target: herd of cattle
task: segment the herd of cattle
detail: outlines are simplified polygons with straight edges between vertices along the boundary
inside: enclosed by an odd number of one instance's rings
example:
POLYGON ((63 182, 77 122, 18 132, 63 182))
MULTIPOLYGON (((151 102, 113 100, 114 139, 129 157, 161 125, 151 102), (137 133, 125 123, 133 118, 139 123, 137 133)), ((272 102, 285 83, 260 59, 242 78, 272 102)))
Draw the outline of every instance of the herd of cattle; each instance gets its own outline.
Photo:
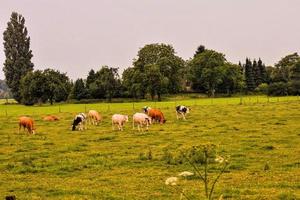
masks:
MULTIPOLYGON (((150 124, 157 122, 161 124, 165 123, 166 120, 162 112, 158 109, 151 108, 146 105, 143 109, 144 113, 135 113, 132 118, 133 130, 137 124, 138 131, 143 131, 143 126, 148 130, 150 124)), ((98 112, 94 110, 90 110, 87 114, 83 113, 77 114, 74 119, 72 125, 72 131, 77 130, 75 129, 81 130, 86 129, 87 123, 97 125, 102 122, 102 116, 98 112)), ((31 117, 23 116, 19 118, 19 132, 22 127, 27 130, 29 134, 35 134, 35 130, 34 121, 31 117)), ((111 119, 112 127, 113 131, 117 126, 118 130, 122 131, 125 123, 128 122, 128 115, 114 114, 111 119)), ((176 107, 176 113, 177 119, 182 118, 186 120, 185 116, 191 109, 186 106, 180 105, 176 107)), ((49 115, 43 118, 44 121, 56 121, 60 119, 53 115, 49 115)))

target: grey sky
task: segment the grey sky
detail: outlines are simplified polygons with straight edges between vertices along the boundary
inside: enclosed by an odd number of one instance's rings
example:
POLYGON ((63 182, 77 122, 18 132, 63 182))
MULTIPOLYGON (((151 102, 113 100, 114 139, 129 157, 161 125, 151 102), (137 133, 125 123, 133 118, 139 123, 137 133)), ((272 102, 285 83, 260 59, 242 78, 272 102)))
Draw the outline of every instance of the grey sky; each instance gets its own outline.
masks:
MULTIPOLYGON (((4 43, 2 34, 6 27, 12 11, 16 11, 24 16, 31 40, 31 49, 33 49, 35 69, 54 68, 66 73, 72 78, 85 77, 91 68, 98 69, 102 64, 123 69, 131 66, 133 58, 135 58, 139 49, 149 43, 171 43, 180 57, 187 59, 193 55, 198 45, 203 44, 208 48, 223 52, 228 60, 232 62, 244 61, 245 57, 256 58, 261 57, 267 65, 272 65, 285 55, 300 50, 300 24, 299 20, 300 0, 180 0, 77 0, 0 0, 0 21, 1 43, 4 43)), ((4 60, 3 45, 0 45, 0 63, 2 68, 4 60)), ((1 68, 0 79, 4 76, 1 68)))

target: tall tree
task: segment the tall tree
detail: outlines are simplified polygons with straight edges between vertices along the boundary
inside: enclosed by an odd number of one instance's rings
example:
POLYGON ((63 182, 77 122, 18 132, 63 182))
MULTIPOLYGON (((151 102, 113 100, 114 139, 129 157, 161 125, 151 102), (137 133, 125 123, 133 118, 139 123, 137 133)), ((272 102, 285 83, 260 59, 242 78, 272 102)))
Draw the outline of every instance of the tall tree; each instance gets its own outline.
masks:
POLYGON ((11 15, 10 21, 7 23, 7 27, 3 34, 4 43, 4 50, 6 58, 4 64, 3 70, 5 75, 7 85, 8 85, 11 90, 13 96, 16 101, 21 102, 20 82, 21 78, 25 76, 27 73, 32 71, 34 66, 31 60, 32 56, 33 58, 32 52, 30 49, 30 38, 28 34, 27 28, 25 26, 25 18, 21 15, 15 12, 14 11, 11 15))
POLYGON ((217 86, 222 82, 223 72, 223 66, 225 65, 226 61, 225 56, 221 53, 211 50, 206 50, 206 51, 196 56, 191 60, 190 60, 188 64, 189 66, 189 73, 188 77, 192 84, 192 88, 196 90, 200 91, 203 89, 208 92, 208 95, 214 96, 217 86))
POLYGON ((277 82, 281 82, 279 81, 285 82, 289 82, 290 80, 291 74, 291 70, 294 65, 299 61, 300 61, 300 57, 299 57, 298 53, 292 53, 294 54, 290 54, 282 58, 279 62, 275 64, 276 70, 273 77, 274 80, 272 81, 277 82))
POLYGON ((263 63, 261 59, 259 58, 258 62, 257 63, 261 78, 261 83, 267 83, 268 81, 268 77, 266 69, 266 67, 263 63))
POLYGON ((88 97, 88 92, 84 82, 83 79, 77 79, 74 84, 74 85, 72 89, 71 95, 73 99, 79 100, 84 99, 88 97))
POLYGON ((254 58, 252 66, 253 71, 253 75, 255 83, 255 87, 258 87, 262 82, 261 73, 260 69, 256 60, 254 58))
MULTIPOLYGON (((183 78, 182 73, 184 69, 185 65, 183 59, 175 55, 175 50, 171 45, 161 44, 148 44, 138 51, 138 58, 134 60, 133 64, 135 69, 144 75, 145 71, 145 67, 148 65, 155 65, 159 67, 160 72, 164 77, 164 79, 168 79, 168 83, 166 92, 171 93, 177 93, 182 90, 182 80, 183 78)), ((146 93, 148 87, 142 83, 147 81, 143 80, 141 82, 136 82, 136 84, 141 84, 142 93, 146 93)))
POLYGON ((245 75, 246 87, 248 92, 254 91, 255 87, 256 88, 253 71, 252 63, 250 59, 246 58, 245 71, 245 75))
POLYGON ((300 95, 300 61, 296 62, 298 63, 295 63, 291 70, 291 78, 290 85, 291 89, 290 93, 293 95, 300 95))

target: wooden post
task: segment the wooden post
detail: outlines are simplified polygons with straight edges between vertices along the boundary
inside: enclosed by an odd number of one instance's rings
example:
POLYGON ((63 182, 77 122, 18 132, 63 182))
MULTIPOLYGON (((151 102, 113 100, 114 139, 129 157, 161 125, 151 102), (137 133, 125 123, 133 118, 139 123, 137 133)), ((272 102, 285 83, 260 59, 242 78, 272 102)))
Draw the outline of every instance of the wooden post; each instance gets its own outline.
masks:
POLYGON ((240 98, 240 105, 242 105, 243 101, 242 96, 240 98))

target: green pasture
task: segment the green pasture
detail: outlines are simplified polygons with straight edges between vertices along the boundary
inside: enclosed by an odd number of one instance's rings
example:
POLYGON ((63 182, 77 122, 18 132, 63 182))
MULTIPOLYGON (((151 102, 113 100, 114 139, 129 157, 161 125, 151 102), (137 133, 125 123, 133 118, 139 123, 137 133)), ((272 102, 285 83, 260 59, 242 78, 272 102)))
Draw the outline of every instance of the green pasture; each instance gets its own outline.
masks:
MULTIPOLYGON (((199 178, 185 179, 180 179, 178 187, 165 186, 165 181, 168 177, 176 176, 183 171, 194 171, 188 163, 174 163, 168 164, 164 157, 164 151, 176 152, 180 149, 209 143, 217 145, 218 154, 224 156, 230 156, 230 165, 216 186, 215 199, 222 195, 224 199, 300 199, 300 102, 298 97, 276 97, 252 96, 248 97, 220 98, 210 99, 205 98, 193 99, 175 98, 166 102, 111 103, 85 104, 63 104, 36 106, 28 107, 15 104, 10 105, 0 104, 0 199, 4 199, 8 195, 14 195, 19 199, 176 199, 180 199, 180 193, 182 189, 193 199, 204 199, 203 185, 199 178), (142 107, 147 106, 160 108, 164 113, 168 123, 163 125, 153 124, 148 132, 140 133, 132 129, 131 116, 123 132, 112 131, 110 117, 115 113, 131 115, 136 112, 140 112, 142 107), (70 128, 75 113, 88 111, 90 109, 98 110, 103 116, 104 122, 98 126, 88 126, 88 130, 72 132, 70 128), (22 131, 18 134, 18 116, 27 115, 35 119, 37 135, 28 135, 22 131), (187 121, 177 120, 174 108, 176 104, 183 104, 191 107, 191 112, 187 117, 187 121), (55 114, 61 119, 57 122, 43 122, 42 117, 48 114, 55 114)), ((213 164, 209 174, 215 176, 218 169, 218 165, 213 164)))

